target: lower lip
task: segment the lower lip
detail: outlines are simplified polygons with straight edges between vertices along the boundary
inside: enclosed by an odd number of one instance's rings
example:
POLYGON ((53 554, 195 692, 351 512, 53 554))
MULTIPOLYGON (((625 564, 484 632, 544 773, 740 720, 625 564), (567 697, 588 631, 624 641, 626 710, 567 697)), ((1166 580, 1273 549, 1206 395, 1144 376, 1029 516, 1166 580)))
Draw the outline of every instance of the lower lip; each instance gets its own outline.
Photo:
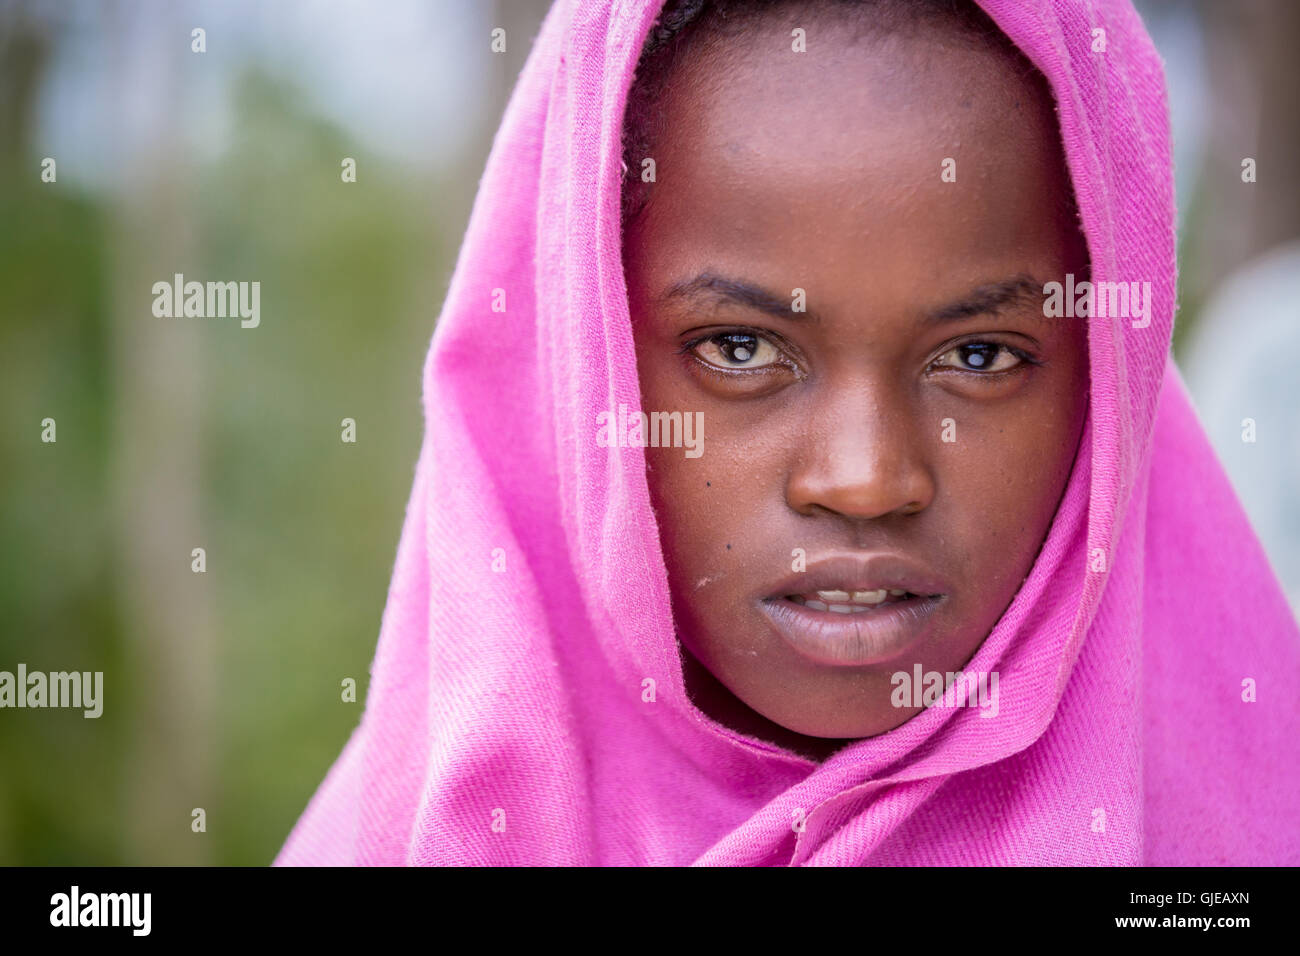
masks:
POLYGON ((897 657, 931 633, 935 623, 935 613, 946 599, 945 594, 884 604, 872 610, 847 614, 814 610, 785 598, 767 599, 761 602, 760 607, 787 643, 802 656, 819 664, 835 666, 863 666, 887 662, 897 657))

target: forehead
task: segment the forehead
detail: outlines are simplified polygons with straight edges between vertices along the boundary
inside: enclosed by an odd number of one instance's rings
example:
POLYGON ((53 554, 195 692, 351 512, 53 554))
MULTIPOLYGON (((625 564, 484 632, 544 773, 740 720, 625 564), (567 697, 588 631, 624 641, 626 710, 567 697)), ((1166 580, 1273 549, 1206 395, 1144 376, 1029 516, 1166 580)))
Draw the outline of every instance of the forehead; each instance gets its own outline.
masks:
POLYGON ((790 50, 797 13, 748 21, 741 30, 703 37, 677 64, 659 104, 666 123, 652 147, 658 174, 644 218, 647 232, 673 238, 656 251, 679 258, 739 258, 812 273, 850 263, 910 281, 921 273, 939 277, 961 269, 975 276, 1060 246, 1060 197, 1068 188, 1050 96, 1038 76, 1003 53, 961 32, 916 26, 877 35, 862 29, 838 31, 823 19, 806 23, 807 53, 790 50), (942 175, 947 160, 956 182, 942 175))

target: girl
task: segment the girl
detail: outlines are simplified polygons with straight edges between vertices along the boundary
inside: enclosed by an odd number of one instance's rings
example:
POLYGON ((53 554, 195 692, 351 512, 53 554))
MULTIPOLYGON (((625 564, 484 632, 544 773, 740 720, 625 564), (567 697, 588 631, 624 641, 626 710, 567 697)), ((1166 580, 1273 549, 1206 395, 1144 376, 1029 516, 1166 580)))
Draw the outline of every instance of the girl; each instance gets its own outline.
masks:
POLYGON ((1300 800, 1293 754, 1300 723, 1300 639, 1277 583, 1200 428, 1169 354, 1175 291, 1170 150, 1160 63, 1127 0, 981 1, 980 6, 876 0, 560 0, 549 14, 499 131, 424 372, 426 431, 377 650, 365 716, 279 856, 279 864, 1247 864, 1300 862, 1300 800))

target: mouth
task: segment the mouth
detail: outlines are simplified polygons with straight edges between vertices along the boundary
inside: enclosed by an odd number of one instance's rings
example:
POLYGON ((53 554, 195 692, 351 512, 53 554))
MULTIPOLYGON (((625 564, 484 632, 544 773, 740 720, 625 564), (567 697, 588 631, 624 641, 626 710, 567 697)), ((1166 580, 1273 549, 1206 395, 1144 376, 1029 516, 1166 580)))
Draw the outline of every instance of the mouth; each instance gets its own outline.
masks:
POLYGON ((881 589, 872 590, 841 591, 835 590, 821 590, 797 594, 786 595, 783 599, 815 611, 824 611, 832 613, 849 614, 865 613, 883 606, 889 606, 921 597, 903 589, 881 589))
POLYGON ((915 562, 897 555, 840 555, 810 564, 806 571, 789 577, 757 605, 784 641, 801 656, 822 666, 859 667, 891 662, 933 635, 938 627, 938 613, 952 598, 945 585, 915 562))

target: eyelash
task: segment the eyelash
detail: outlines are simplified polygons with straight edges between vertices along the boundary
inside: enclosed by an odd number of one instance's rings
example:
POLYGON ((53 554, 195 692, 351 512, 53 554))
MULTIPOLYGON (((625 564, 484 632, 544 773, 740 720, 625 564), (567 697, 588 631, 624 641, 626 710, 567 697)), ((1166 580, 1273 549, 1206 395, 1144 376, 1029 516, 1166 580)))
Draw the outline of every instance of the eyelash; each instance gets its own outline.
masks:
MULTIPOLYGON (((1003 343, 977 337, 949 345, 936 359, 927 365, 927 371, 934 369, 947 369, 986 379, 999 377, 1016 371, 1024 366, 1041 366, 1045 363, 1023 349, 1003 343), (960 348, 976 345, 990 346, 1013 355, 1022 363, 1008 369, 992 372, 949 365, 937 365, 938 359, 960 348)), ((770 334, 747 328, 734 328, 699 336, 683 344, 678 350, 678 354, 691 356, 705 368, 711 372, 727 376, 744 375, 780 367, 790 368, 795 364, 788 361, 752 368, 725 368, 707 361, 694 354, 695 349, 707 342, 720 343, 732 336, 747 336, 765 341, 785 356, 786 352, 779 340, 775 340, 770 334)), ((994 352, 994 361, 999 353, 994 352)))

